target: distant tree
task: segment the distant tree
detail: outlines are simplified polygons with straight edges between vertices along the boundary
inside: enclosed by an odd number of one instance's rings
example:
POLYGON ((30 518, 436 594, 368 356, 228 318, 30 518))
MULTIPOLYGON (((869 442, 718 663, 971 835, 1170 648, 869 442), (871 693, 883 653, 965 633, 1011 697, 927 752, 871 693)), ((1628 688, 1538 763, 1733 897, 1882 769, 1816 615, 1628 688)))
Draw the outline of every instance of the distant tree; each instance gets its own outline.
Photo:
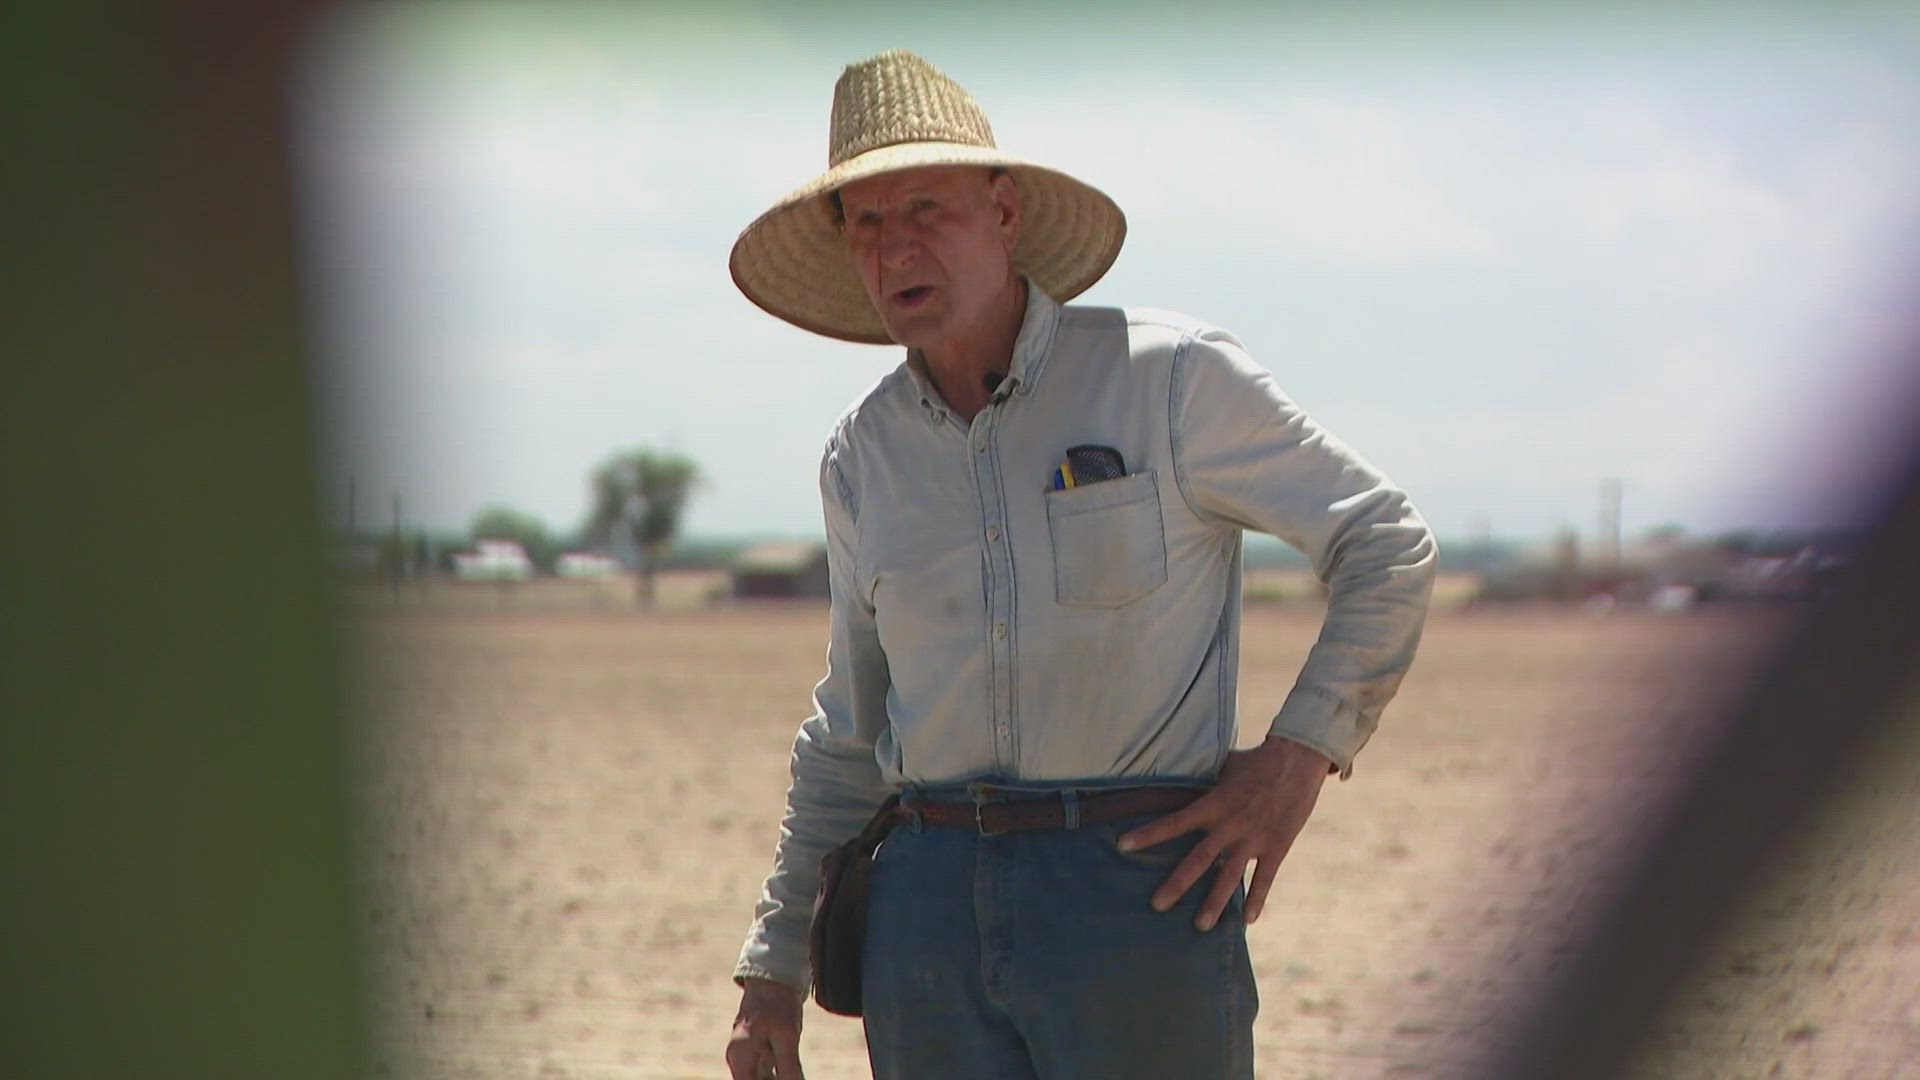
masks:
POLYGON ((535 516, 506 507, 494 506, 481 511, 474 519, 469 529, 470 539, 511 541, 520 544, 540 573, 552 573, 560 546, 543 522, 535 516))
POLYGON ((1763 545, 1763 538, 1755 530, 1736 530, 1720 534, 1713 538, 1711 546, 1722 554, 1735 557, 1746 557, 1759 553, 1763 545))
POLYGON ((592 508, 582 533, 592 542, 604 543, 619 535, 633 544, 638 556, 640 602, 649 606, 654 600, 654 573, 679 530, 683 508, 700 476, 694 463, 681 455, 641 448, 615 453, 597 467, 591 475, 592 508))

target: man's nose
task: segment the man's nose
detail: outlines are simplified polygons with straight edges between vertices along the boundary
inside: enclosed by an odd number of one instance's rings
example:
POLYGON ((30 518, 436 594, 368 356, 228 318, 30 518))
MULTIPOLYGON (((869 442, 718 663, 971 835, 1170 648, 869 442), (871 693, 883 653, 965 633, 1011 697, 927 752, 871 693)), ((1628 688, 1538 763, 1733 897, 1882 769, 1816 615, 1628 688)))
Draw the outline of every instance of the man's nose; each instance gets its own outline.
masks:
POLYGON ((882 264, 892 269, 901 269, 908 265, 917 254, 918 245, 910 230, 899 223, 882 222, 878 247, 882 264))

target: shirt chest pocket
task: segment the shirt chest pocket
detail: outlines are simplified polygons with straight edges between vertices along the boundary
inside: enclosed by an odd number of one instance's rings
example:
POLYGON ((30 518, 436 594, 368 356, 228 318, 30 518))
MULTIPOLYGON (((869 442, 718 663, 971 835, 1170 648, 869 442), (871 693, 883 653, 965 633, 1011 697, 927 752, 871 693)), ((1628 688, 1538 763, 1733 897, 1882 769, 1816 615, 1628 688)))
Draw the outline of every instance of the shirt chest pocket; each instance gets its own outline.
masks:
POLYGON ((1167 580, 1166 546, 1155 472, 1148 471, 1083 486, 1045 493, 1053 554, 1057 602, 1063 605, 1113 607, 1127 604, 1152 592, 1167 580))

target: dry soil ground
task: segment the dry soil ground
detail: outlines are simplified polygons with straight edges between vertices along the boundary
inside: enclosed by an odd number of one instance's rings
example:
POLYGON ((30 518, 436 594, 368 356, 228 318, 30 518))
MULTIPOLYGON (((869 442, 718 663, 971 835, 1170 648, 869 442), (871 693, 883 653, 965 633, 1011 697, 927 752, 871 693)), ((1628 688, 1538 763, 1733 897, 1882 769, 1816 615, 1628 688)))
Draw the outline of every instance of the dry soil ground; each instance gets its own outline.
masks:
MULTIPOLYGON (((823 661, 824 607, 803 604, 657 612, 371 611, 362 615, 367 910, 382 1077, 716 1077, 737 994, 728 976, 769 858, 785 787, 788 745, 823 661)), ((1263 996, 1257 1031, 1261 1077, 1474 1076, 1482 1042, 1565 953, 1580 916, 1618 880, 1613 860, 1707 732, 1701 717, 1767 641, 1777 618, 1747 611, 1591 616, 1557 611, 1469 611, 1435 616, 1421 658, 1350 783, 1330 784, 1250 938, 1263 996)), ((1896 1077, 1920 1049, 1920 951, 1912 886, 1915 753, 1903 746, 1882 756, 1894 765, 1860 781, 1869 803, 1828 819, 1790 854, 1641 1063, 1640 1075, 1663 1077, 1896 1077)), ((1249 609, 1242 684, 1243 738, 1253 738, 1282 698, 1318 624, 1310 608, 1249 609)), ((811 1008, 803 1052, 815 1080, 867 1075, 859 1026, 811 1008)))

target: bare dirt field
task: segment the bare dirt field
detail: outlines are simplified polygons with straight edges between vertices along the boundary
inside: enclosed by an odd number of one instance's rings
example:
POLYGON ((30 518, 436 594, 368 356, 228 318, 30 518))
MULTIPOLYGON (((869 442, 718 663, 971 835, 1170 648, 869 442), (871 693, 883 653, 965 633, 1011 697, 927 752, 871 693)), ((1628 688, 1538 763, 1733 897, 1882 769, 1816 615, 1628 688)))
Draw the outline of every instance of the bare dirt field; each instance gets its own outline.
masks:
MULTIPOLYGON (((423 610, 403 604, 361 612, 366 910, 380 1076, 409 1078, 647 1078, 724 1076, 721 1056, 738 994, 728 977, 770 856, 784 794, 789 745, 824 659, 825 607, 805 604, 634 611, 423 610)), ((1565 954, 1580 917, 1618 881, 1615 860, 1709 730, 1701 718, 1773 636, 1778 613, 1723 611, 1678 615, 1473 610, 1435 615, 1420 660, 1349 783, 1330 783, 1250 937, 1263 1000, 1256 1031, 1261 1077, 1472 1077, 1490 1033, 1565 954)), ((1915 769, 1905 764, 1862 782, 1865 801, 1809 834, 1704 970, 1637 1070, 1646 1077, 1897 1077, 1920 1048, 1920 940, 1912 883, 1915 769)), ((1243 741, 1254 740, 1285 693, 1318 625, 1310 606, 1248 608, 1242 678, 1243 741)), ((815 1080, 867 1075, 859 1025, 810 1008, 803 1055, 815 1080)))

